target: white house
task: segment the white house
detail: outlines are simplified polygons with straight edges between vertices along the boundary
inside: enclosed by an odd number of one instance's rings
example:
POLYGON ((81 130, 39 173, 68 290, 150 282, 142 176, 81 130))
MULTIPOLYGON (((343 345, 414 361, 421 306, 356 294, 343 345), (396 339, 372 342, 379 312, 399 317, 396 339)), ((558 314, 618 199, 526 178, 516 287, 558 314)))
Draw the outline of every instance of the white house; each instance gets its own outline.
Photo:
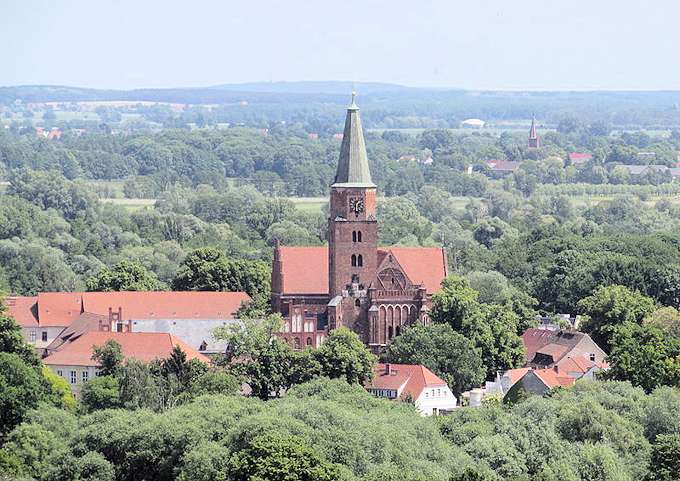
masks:
POLYGON ((391 364, 387 363, 377 365, 374 371, 374 377, 372 381, 364 386, 368 392, 378 397, 404 400, 410 397, 414 402, 418 410, 423 416, 436 415, 455 409, 457 405, 457 400, 446 383, 424 366, 417 365, 391 364))

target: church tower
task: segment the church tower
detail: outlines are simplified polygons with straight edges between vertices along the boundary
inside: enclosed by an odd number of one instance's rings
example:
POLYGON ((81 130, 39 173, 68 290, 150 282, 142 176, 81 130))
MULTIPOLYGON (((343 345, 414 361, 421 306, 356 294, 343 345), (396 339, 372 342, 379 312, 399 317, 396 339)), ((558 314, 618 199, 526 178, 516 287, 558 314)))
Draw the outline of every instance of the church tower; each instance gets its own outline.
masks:
POLYGON ((355 319, 367 311, 366 291, 375 278, 377 266, 377 251, 378 229, 376 215, 376 186, 371 179, 363 132, 358 107, 355 102, 355 93, 352 93, 352 101, 347 111, 341 148, 335 179, 331 187, 329 225, 329 293, 331 300, 337 296, 354 297, 355 319))
POLYGON ((535 116, 532 116, 532 121, 529 134, 528 143, 528 148, 540 148, 540 140, 536 131, 536 127, 535 116))

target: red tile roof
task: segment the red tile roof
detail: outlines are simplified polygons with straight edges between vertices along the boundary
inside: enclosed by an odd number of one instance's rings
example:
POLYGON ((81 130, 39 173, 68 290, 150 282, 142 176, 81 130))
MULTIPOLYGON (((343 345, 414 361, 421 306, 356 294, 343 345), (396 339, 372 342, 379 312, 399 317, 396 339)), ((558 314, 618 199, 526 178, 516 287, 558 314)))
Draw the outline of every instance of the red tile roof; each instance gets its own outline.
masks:
POLYGON ((563 357, 571 351, 586 335, 582 333, 574 331, 541 329, 537 328, 527 329, 523 334, 522 338, 526 351, 527 361, 531 362, 536 352, 545 352, 552 355, 554 362, 557 362, 563 357))
POLYGON ((576 379, 572 377, 568 376, 563 376, 558 373, 553 369, 537 369, 537 370, 530 371, 537 376, 547 387, 552 388, 560 386, 561 387, 570 387, 575 383, 576 379))
POLYGON ((38 327, 38 315, 36 302, 38 298, 33 296, 29 297, 14 296, 5 298, 2 302, 7 308, 6 312, 15 319, 18 324, 23 327, 38 327))
MULTIPOLYGON (((281 246, 279 251, 283 273, 283 283, 282 290, 284 294, 328 294, 328 247, 303 247, 281 246)), ((440 288, 441 281, 447 276, 446 254, 444 248, 432 247, 393 247, 378 248, 378 265, 387 252, 392 252, 398 263, 402 266, 410 280, 415 284, 424 283, 429 293, 437 292, 440 288)))
POLYGON ((181 292, 163 291, 161 292, 49 292, 39 293, 37 297, 16 297, 12 307, 11 300, 7 302, 10 314, 16 318, 20 325, 27 327, 34 326, 67 327, 84 312, 103 315, 108 315, 109 307, 115 311, 121 308, 124 319, 232 319, 241 304, 250 298, 245 292, 181 292), (37 318, 31 314, 31 309, 36 312, 37 318))
POLYGON ((96 362, 91 358, 93 346, 100 346, 106 343, 109 339, 113 339, 120 344, 125 358, 132 358, 147 362, 157 359, 163 359, 168 357, 174 347, 178 345, 186 354, 188 360, 195 359, 208 363, 209 359, 196 351, 178 338, 170 334, 164 333, 125 333, 95 331, 85 333, 72 342, 66 343, 56 352, 43 359, 44 364, 49 365, 84 366, 97 366, 96 362))
POLYGON ((569 159, 572 163, 573 164, 578 164, 586 162, 592 159, 592 154, 586 153, 580 153, 572 152, 568 154, 569 159))
POLYGON ((511 369, 506 371, 503 375, 504 377, 507 376, 510 380, 510 385, 513 385, 525 375, 531 368, 518 368, 516 369, 511 369))
POLYGON ((490 160, 486 161, 487 166, 492 170, 499 172, 513 172, 519 169, 521 162, 515 161, 511 161, 499 160, 493 159, 495 160, 490 160))
POLYGON ((369 389, 384 389, 397 390, 402 386, 404 386, 401 396, 402 397, 409 393, 413 399, 417 399, 425 388, 432 387, 447 387, 446 383, 424 366, 418 365, 390 364, 390 374, 387 373, 387 364, 377 364, 374 369, 374 376, 373 380, 364 386, 369 389))

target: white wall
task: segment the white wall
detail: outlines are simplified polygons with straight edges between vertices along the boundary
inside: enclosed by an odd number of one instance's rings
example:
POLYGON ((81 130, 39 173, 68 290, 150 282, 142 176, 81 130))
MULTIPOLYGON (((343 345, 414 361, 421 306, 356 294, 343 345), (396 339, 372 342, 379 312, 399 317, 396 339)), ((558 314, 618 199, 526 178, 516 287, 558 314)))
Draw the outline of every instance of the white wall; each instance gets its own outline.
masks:
POLYGON ((98 367, 90 366, 57 365, 49 365, 48 368, 54 373, 64 378, 71 388, 74 395, 78 396, 85 381, 95 378, 99 369, 98 367), (75 371, 75 383, 72 382, 71 373, 75 371))
POLYGON ((429 386, 424 389, 416 401, 416 407, 422 415, 427 416, 439 414, 439 410, 450 410, 457 407, 457 400, 446 384, 441 386, 429 386))
POLYGON ((37 348, 45 348, 61 334, 66 327, 22 327, 22 333, 27 343, 37 348), (46 335, 46 341, 42 341, 44 332, 46 335))

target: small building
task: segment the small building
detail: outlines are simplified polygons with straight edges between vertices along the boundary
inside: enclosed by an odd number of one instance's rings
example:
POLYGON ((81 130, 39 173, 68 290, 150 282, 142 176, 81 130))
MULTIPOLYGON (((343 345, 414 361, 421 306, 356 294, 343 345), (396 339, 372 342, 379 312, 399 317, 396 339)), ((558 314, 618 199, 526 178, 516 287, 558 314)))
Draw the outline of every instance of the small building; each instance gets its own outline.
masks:
POLYGON ((418 365, 395 364, 386 363, 375 365, 373 380, 364 386, 368 392, 378 397, 382 397, 393 400, 412 400, 421 415, 426 416, 443 414, 457 408, 457 400, 446 383, 424 366, 418 365))
POLYGON ((576 381, 576 379, 559 372, 559 369, 529 369, 519 380, 512 385, 505 395, 506 399, 513 400, 521 398, 521 392, 528 394, 543 395, 552 389, 559 387, 571 387, 576 381))
POLYGON ((592 160, 593 156, 589 153, 585 153, 569 152, 568 155, 568 159, 571 165, 575 166, 584 164, 592 160))
POLYGON ((486 165, 491 172, 497 176, 504 176, 512 173, 518 170, 521 166, 521 162, 517 161, 511 161, 503 160, 494 159, 486 161, 486 165))
POLYGON ((157 333, 144 333, 97 331, 86 333, 62 344, 58 350, 43 359, 43 363, 56 374, 64 378, 69 383, 74 394, 78 394, 84 383, 98 375, 100 366, 92 358, 94 346, 103 346, 108 340, 113 340, 120 344, 123 356, 127 359, 133 358, 141 361, 148 362, 169 357, 175 346, 179 346, 186 355, 187 360, 195 359, 209 364, 209 359, 196 351, 178 338, 169 334, 157 333))
POLYGON ((578 359, 598 365, 605 363, 606 353, 586 334, 581 332, 561 329, 556 330, 533 328, 523 332, 522 338, 527 357, 527 367, 544 368, 563 367, 562 364, 569 362, 569 359, 578 359))

